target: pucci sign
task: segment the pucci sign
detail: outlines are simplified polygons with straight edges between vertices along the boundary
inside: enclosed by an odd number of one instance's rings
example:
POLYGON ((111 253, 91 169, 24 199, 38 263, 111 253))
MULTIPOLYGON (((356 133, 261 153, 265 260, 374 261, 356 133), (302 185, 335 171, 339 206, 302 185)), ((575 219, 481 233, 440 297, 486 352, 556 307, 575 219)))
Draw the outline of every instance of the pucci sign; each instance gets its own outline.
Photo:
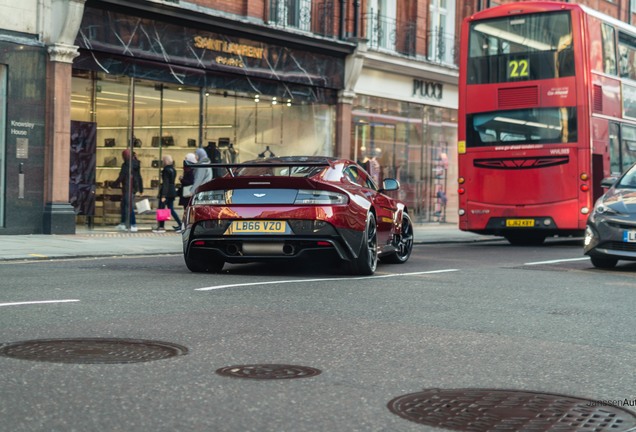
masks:
POLYGON ((430 99, 441 100, 443 97, 443 84, 438 82, 429 81, 417 79, 413 79, 413 85, 412 96, 421 98, 430 99))

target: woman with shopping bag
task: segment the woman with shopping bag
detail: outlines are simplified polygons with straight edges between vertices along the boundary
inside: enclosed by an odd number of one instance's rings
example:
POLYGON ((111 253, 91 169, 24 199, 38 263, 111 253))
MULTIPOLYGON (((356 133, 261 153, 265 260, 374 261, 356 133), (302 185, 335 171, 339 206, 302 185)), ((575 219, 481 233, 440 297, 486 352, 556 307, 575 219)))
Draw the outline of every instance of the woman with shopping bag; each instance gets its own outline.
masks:
POLYGON ((165 221, 169 219, 168 212, 177 224, 173 228, 178 232, 182 231, 181 222, 179 216, 174 209, 174 202, 177 195, 175 183, 176 179, 176 171, 174 167, 174 161, 171 155, 164 155, 162 159, 163 165, 161 176, 162 179, 159 191, 159 200, 157 214, 157 227, 152 231, 159 233, 165 232, 165 221))

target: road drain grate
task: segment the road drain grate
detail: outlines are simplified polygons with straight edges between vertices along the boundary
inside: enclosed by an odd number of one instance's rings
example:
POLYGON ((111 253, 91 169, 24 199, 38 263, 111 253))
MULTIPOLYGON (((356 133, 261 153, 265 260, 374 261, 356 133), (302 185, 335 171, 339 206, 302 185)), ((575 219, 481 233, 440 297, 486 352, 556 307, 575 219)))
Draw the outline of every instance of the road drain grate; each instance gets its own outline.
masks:
POLYGON ((403 418, 417 423, 459 431, 512 431, 516 432, 565 431, 592 431, 596 432, 632 430, 636 425, 636 418, 634 414, 619 407, 589 400, 560 395, 508 390, 458 389, 443 390, 439 389, 427 389, 420 392, 400 396, 390 401, 387 406, 393 413, 403 418))
POLYGON ((321 374, 320 370, 315 368, 304 366, 280 364, 255 364, 253 365, 243 365, 229 366, 218 369, 216 373, 220 375, 237 378, 260 379, 290 379, 311 377, 321 374))
POLYGON ((147 340, 104 338, 78 338, 76 339, 54 339, 34 340, 3 344, 0 345, 0 356, 18 359, 47 362, 89 364, 113 364, 147 362, 185 354, 189 351, 185 347, 171 343, 147 340))

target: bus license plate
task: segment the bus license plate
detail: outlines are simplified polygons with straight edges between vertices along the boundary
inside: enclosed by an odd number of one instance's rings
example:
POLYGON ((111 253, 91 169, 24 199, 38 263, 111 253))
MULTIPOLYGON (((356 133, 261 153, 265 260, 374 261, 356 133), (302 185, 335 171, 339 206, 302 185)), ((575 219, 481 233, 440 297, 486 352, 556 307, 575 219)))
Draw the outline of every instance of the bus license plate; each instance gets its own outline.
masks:
POLYGON ((507 219, 506 222, 506 227, 534 227, 534 219, 507 219))
POLYGON ((233 221, 229 229, 225 234, 281 234, 286 232, 287 226, 285 221, 259 220, 236 220, 238 221, 233 221))
POLYGON ((623 241, 626 242, 636 242, 636 231, 624 231, 623 237, 623 241))

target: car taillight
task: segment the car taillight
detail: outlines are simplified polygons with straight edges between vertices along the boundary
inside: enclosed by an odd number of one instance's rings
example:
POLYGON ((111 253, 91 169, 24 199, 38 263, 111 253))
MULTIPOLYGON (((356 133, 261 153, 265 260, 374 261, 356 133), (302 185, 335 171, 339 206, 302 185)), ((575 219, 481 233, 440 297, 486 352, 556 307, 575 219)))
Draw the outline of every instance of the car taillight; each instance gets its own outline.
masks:
POLYGON ((298 190, 298 192, 294 204, 299 205, 335 205, 346 204, 348 200, 347 196, 343 194, 331 191, 315 190, 298 190))

